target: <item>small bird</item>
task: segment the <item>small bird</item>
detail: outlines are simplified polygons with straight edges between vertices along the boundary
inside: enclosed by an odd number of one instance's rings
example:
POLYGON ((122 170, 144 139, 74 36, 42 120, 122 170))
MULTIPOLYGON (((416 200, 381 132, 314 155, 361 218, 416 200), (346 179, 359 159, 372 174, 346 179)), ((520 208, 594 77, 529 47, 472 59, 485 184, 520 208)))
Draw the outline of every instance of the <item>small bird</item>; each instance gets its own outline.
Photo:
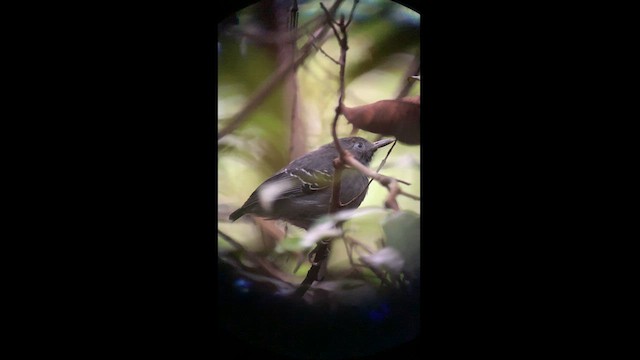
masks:
MULTIPOLYGON (((315 220, 328 213, 330 207, 334 169, 333 162, 339 155, 334 143, 332 142, 294 160, 260 185, 251 195, 242 207, 230 214, 229 219, 233 221, 246 214, 252 214, 270 219, 280 219, 307 230, 315 220)), ((368 178, 356 169, 346 168, 342 171, 340 197, 340 202, 344 209, 357 209, 364 199, 368 186, 368 178)), ((394 139, 383 139, 373 143, 361 137, 349 137, 339 139, 342 148, 349 151, 362 165, 368 166, 376 150, 391 143, 394 139)))

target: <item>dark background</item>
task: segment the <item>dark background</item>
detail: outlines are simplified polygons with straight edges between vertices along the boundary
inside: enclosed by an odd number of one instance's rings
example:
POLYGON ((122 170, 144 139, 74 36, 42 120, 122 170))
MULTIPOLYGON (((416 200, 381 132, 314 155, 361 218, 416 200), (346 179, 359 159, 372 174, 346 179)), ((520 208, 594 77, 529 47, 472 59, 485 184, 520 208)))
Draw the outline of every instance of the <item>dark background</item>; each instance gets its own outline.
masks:
MULTIPOLYGON (((27 208, 41 216, 23 229, 35 229, 39 235, 27 235, 28 262, 21 263, 18 273, 28 275, 25 315, 34 320, 48 349, 66 350, 78 344, 101 353, 120 353, 131 346, 136 354, 203 352, 214 355, 229 347, 237 356, 266 353, 216 332, 216 265, 214 234, 215 188, 215 24, 229 13, 225 10, 154 5, 83 9, 77 16, 62 8, 40 9, 24 21, 35 26, 15 27, 26 40, 21 43, 21 86, 40 96, 30 101, 16 121, 26 125, 30 146, 17 147, 35 172, 25 183, 31 195, 27 208)), ((509 347, 545 352, 554 346, 581 343, 570 335, 588 333, 593 318, 583 316, 595 282, 600 281, 584 252, 593 246, 576 233, 598 233, 599 225, 582 217, 588 210, 580 175, 592 153, 593 127, 584 119, 598 111, 598 100, 590 98, 584 64, 592 55, 593 24, 576 20, 569 9, 474 5, 412 7, 422 13, 423 62, 422 66, 424 187, 423 208, 423 237, 433 240, 423 247, 423 280, 422 329, 420 340, 392 353, 402 356, 415 349, 420 356, 440 351, 507 352, 509 347)))

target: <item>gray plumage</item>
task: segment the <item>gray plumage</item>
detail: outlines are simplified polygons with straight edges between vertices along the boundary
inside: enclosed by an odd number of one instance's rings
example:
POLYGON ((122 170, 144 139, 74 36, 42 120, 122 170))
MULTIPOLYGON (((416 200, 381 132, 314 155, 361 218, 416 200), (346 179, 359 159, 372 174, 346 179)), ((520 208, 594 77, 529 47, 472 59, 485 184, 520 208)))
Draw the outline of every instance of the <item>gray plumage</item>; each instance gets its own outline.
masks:
MULTIPOLYGON (((334 173, 333 160, 339 156, 333 141, 293 161, 264 182, 253 192, 244 205, 230 215, 229 220, 234 221, 246 214, 252 214, 271 219, 280 219, 308 230, 313 221, 329 212, 332 189, 332 178, 334 173), (273 185, 277 193, 269 209, 265 209, 259 200, 259 193, 273 185)), ((344 169, 342 173, 340 197, 340 203, 347 204, 343 209, 355 209, 361 204, 366 195, 369 180, 366 176, 354 169, 344 169)), ((349 137, 339 139, 341 146, 352 154, 361 163, 368 166, 376 150, 394 141, 390 139, 385 139, 372 143, 361 137, 349 137)))

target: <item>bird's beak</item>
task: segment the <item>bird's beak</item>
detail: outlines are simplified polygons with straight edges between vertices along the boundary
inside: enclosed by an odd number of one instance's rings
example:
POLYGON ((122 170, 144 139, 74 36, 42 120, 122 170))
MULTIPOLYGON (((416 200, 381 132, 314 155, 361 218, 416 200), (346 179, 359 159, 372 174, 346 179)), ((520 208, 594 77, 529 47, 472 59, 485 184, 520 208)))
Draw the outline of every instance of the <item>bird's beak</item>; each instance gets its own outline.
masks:
POLYGON ((395 141, 395 139, 382 139, 373 143, 375 149, 377 149, 385 146, 395 141))

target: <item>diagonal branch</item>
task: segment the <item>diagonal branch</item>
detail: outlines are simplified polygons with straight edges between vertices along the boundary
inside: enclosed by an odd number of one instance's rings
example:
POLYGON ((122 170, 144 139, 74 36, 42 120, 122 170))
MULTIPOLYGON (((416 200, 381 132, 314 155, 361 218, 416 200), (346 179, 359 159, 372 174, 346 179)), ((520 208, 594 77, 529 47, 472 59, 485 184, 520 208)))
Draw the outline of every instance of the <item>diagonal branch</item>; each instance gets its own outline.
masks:
POLYGON ((357 5, 359 2, 359 0, 354 0, 354 2, 350 13, 349 18, 345 26, 346 27, 348 27, 351 23, 353 19, 353 16, 355 12, 355 9, 357 5))
MULTIPOLYGON (((313 47, 313 41, 308 41, 300 50, 301 54, 299 58, 292 62, 287 64, 283 64, 266 80, 262 84, 252 95, 245 106, 236 114, 226 127, 218 132, 218 140, 229 134, 239 127, 256 108, 272 93, 274 88, 282 82, 288 74, 302 64, 310 54, 313 47)), ((317 31, 316 38, 323 39, 329 27, 324 23, 317 31)), ((332 14, 336 12, 343 0, 337 0, 328 11, 332 14)))
POLYGON ((407 193, 400 189, 397 179, 375 172, 355 159, 349 152, 344 158, 340 159, 345 163, 356 169, 365 175, 372 178, 388 189, 390 193, 385 203, 386 207, 396 210, 400 210, 395 199, 400 194, 416 200, 420 200, 420 197, 407 193))
MULTIPOLYGON (((305 142, 305 126, 299 114, 299 107, 300 103, 298 82, 297 75, 297 68, 290 72, 287 76, 285 88, 285 94, 287 94, 284 99, 285 104, 290 106, 290 130, 289 153, 291 161, 305 154, 306 147, 305 142)), ((297 24, 298 20, 298 5, 297 0, 294 0, 289 13, 288 32, 296 34, 298 30, 297 24)), ((297 50, 295 41, 291 41, 287 46, 280 46, 280 54, 289 62, 293 61, 296 57, 297 50)), ((315 46, 313 42, 311 44, 315 46)))
MULTIPOLYGON (((329 59, 333 62, 338 65, 340 65, 341 64, 322 49, 322 48, 317 46, 314 41, 312 44, 316 50, 320 51, 323 54, 329 59)), ((310 34, 309 36, 313 39, 314 39, 313 35, 310 34)))
POLYGON ((252 262, 261 267, 269 274, 289 284, 296 280, 289 275, 281 271, 268 261, 258 256, 254 253, 245 249, 242 245, 225 233, 218 229, 218 234, 226 241, 230 244, 236 249, 240 251, 249 258, 252 262))
POLYGON ((293 296, 301 298, 306 292, 315 280, 321 280, 321 270, 325 267, 327 263, 330 250, 330 240, 321 240, 313 251, 315 253, 312 265, 303 281, 293 294, 293 296))
MULTIPOLYGON (((338 119, 342 112, 345 94, 345 79, 346 58, 348 47, 348 41, 347 26, 343 15, 338 23, 339 30, 342 35, 340 36, 335 28, 328 12, 322 3, 320 4, 327 15, 328 22, 332 24, 332 28, 340 46, 340 56, 339 63, 340 67, 339 74, 339 98, 337 107, 335 109, 335 115, 332 124, 332 135, 335 146, 339 154, 341 160, 347 153, 341 146, 339 142, 336 129, 338 119)), ((334 161, 335 175, 334 173, 330 211, 332 213, 338 211, 341 207, 340 201, 341 173, 343 165, 340 161, 334 161)), ((351 19, 355 8, 355 3, 350 17, 351 19)))

